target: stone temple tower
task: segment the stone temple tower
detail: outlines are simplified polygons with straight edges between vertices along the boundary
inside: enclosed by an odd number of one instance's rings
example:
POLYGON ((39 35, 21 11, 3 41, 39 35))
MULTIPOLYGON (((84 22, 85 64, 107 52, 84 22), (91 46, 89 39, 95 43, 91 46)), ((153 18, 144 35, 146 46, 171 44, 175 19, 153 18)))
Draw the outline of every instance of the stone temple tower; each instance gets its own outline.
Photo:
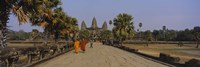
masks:
POLYGON ((96 18, 94 17, 92 21, 92 23, 91 28, 96 29, 98 28, 96 18))
POLYGON ((87 26, 86 27, 85 21, 82 21, 81 26, 81 30, 86 30, 87 26))
POLYGON ((107 30, 107 22, 105 20, 102 26, 102 29, 105 30, 107 30))
POLYGON ((99 28, 97 24, 97 23, 95 16, 92 20, 92 24, 91 27, 87 27, 85 22, 83 21, 82 20, 81 26, 81 30, 88 30, 91 38, 95 40, 99 40, 100 38, 100 36, 98 36, 100 33, 101 32, 104 30, 107 30, 108 29, 107 22, 105 21, 102 26, 102 28, 99 28))

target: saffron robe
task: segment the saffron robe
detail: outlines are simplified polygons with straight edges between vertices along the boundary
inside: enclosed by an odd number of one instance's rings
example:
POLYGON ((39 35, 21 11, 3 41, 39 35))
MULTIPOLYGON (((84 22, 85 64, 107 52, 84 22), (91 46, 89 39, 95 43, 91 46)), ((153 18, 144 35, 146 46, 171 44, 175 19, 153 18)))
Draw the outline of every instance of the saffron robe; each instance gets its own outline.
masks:
POLYGON ((80 42, 76 40, 74 43, 75 54, 76 53, 78 53, 78 50, 80 42))
POLYGON ((85 51, 86 44, 86 40, 82 40, 81 46, 81 50, 84 51, 85 51))

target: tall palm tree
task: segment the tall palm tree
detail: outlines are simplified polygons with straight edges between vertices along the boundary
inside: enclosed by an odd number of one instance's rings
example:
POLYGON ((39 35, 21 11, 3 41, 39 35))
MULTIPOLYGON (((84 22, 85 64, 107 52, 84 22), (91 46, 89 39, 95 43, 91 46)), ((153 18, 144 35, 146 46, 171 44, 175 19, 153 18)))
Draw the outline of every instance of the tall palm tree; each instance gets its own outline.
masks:
MULTIPOLYGON (((139 25, 140 29, 139 28, 140 36, 139 37, 141 38, 142 37, 141 35, 142 31, 141 33, 142 29, 141 31, 142 27, 141 29, 142 26, 142 23, 140 21, 139 25)), ((140 40, 141 40, 142 39, 140 39, 140 40)))
POLYGON ((163 36, 165 42, 166 34, 166 26, 163 26, 163 36))
POLYGON ((112 24, 112 20, 110 20, 109 22, 110 26, 112 24))
POLYGON ((140 21, 139 25, 140 29, 142 27, 142 23, 140 21))
POLYGON ((0 9, 1 7, 0 14, 0 24, 1 22, 0 27, 1 27, 0 30, 2 30, 2 35, 3 39, 0 41, 2 41, 1 46, 1 48, 5 48, 7 46, 6 41, 7 35, 6 37, 7 33, 6 34, 7 30, 7 24, 9 19, 9 15, 12 13, 17 16, 18 20, 20 25, 27 22, 28 21, 27 18, 29 18, 31 22, 31 23, 35 24, 35 22, 41 22, 41 20, 45 19, 47 17, 50 18, 49 14, 48 14, 50 10, 51 9, 55 7, 60 4, 60 0, 1 0, 0 3, 0 9), (45 15, 46 17, 44 17, 45 15))
POLYGON ((60 23, 58 27, 57 26, 57 30, 61 33, 61 35, 69 37, 72 39, 74 39, 74 37, 78 35, 78 30, 79 30, 78 25, 77 21, 78 23, 77 19, 66 15, 66 17, 62 20, 65 22, 60 23))
POLYGON ((125 13, 121 13, 123 14, 119 13, 121 14, 117 15, 116 19, 115 17, 113 21, 114 22, 113 25, 114 23, 113 33, 115 37, 121 40, 122 39, 126 39, 128 35, 133 34, 134 34, 134 30, 133 21, 132 22, 133 18, 132 16, 125 13))
POLYGON ((1 36, 2 36, 1 41, 1 48, 5 48, 7 45, 6 40, 7 42, 7 25, 9 18, 9 16, 11 12, 15 14, 18 18, 18 20, 20 23, 21 25, 21 22, 26 22, 27 20, 27 18, 22 8, 23 7, 19 5, 17 5, 23 1, 19 0, 21 1, 13 0, 15 1, 11 0, 13 1, 7 0, 1 0, 0 3, 0 9, 1 7, 0 12, 0 18, 1 16, 0 21, 0 26, 1 28, 0 29, 2 33, 1 36), (11 10, 12 8, 12 12, 11 10))

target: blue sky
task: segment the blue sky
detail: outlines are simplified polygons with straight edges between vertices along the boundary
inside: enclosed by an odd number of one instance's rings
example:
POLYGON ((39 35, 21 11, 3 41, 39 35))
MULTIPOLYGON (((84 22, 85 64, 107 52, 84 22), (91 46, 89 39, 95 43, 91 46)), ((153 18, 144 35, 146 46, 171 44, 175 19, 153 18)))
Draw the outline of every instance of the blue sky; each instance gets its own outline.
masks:
MULTIPOLYGON (((127 13, 133 16, 134 18, 134 23, 135 29, 136 29, 140 28, 138 26, 139 22, 142 22, 143 24, 142 30, 146 30, 161 29, 164 24, 168 29, 183 30, 187 28, 191 29, 195 26, 200 26, 200 0, 62 0, 63 5, 62 6, 62 7, 67 14, 78 19, 79 25, 80 25, 83 20, 84 20, 89 28, 91 26, 92 18, 95 16, 99 27, 101 27, 104 21, 108 21, 107 22, 115 17, 120 13, 127 13)), ((42 28, 35 27, 31 28, 29 27, 32 25, 28 24, 19 26, 17 22, 16 17, 12 16, 9 18, 11 18, 10 23, 7 25, 12 26, 10 29, 17 30, 15 31, 22 29, 26 31, 31 31, 31 29, 36 28, 42 31, 42 28)), ((110 29, 113 27, 108 24, 108 25, 110 29)))

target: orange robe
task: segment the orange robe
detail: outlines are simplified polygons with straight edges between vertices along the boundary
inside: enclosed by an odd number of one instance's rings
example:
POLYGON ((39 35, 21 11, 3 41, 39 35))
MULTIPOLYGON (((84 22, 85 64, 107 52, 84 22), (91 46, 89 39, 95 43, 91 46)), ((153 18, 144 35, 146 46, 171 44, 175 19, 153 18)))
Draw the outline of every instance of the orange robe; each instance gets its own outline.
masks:
POLYGON ((86 44, 86 40, 82 40, 81 46, 81 50, 84 51, 85 51, 86 44))
POLYGON ((76 53, 78 53, 78 50, 80 42, 76 40, 74 43, 75 54, 76 53))

